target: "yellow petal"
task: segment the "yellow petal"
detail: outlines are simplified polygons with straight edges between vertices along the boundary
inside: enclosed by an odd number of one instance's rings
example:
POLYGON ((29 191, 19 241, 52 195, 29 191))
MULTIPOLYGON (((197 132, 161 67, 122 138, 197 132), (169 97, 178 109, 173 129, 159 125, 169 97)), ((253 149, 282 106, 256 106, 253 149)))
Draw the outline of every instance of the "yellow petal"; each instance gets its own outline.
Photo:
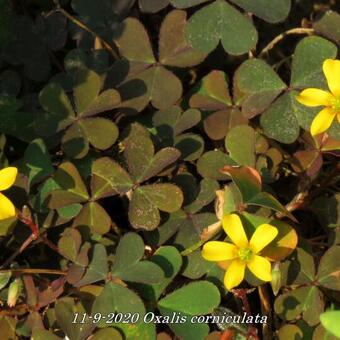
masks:
POLYGON ((312 136, 314 136, 324 132, 330 127, 334 119, 336 114, 335 113, 331 108, 325 108, 319 112, 314 119, 311 126, 311 132, 312 136))
POLYGON ((339 125, 340 123, 340 112, 338 113, 337 114, 337 118, 339 125))
POLYGON ((2 220, 13 217, 16 215, 15 207, 14 206, 10 200, 2 194, 0 192, 0 220, 2 220))
POLYGON ((8 167, 1 170, 0 171, 0 191, 1 191, 5 190, 11 187, 14 183, 15 182, 18 171, 17 168, 13 167, 8 167))
POLYGON ((332 94, 326 91, 314 88, 309 88, 304 90, 296 97, 297 101, 306 106, 314 107, 319 106, 331 106, 331 102, 333 98, 334 98, 332 94))
POLYGON ((271 281, 271 265, 269 261, 263 257, 256 255, 254 255, 253 259, 249 262, 247 264, 248 269, 258 278, 263 281, 271 281))
POLYGON ((238 250, 236 246, 232 244, 224 242, 218 241, 211 241, 206 243, 205 243, 202 250, 202 257, 207 260, 210 261, 223 261, 233 259, 237 257, 237 252, 238 250))
POLYGON ((238 259, 236 259, 231 263, 226 272, 224 278, 224 283, 225 287, 229 290, 237 286, 243 281, 246 264, 238 259))
POLYGON ((327 80, 328 86, 330 90, 335 97, 339 97, 340 95, 340 60, 338 60, 326 59, 323 64, 323 70, 327 80))
POLYGON ((247 247, 248 243, 248 240, 244 229, 241 220, 239 216, 235 214, 230 214, 223 217, 223 228, 226 233, 232 241, 234 244, 240 248, 247 247))
POLYGON ((274 240, 278 233, 278 232, 277 228, 268 224, 261 224, 255 231, 251 238, 250 243, 250 247, 255 254, 259 252, 271 242, 274 240))

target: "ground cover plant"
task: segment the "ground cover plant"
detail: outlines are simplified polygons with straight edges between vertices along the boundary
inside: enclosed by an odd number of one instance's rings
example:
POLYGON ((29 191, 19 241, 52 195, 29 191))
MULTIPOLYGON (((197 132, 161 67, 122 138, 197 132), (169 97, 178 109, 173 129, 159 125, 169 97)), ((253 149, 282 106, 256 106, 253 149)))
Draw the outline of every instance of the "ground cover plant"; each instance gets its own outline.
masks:
POLYGON ((45 340, 154 339, 293 339, 340 339, 340 195, 339 191, 340 177, 340 15, 337 0, 0 0, 0 338, 45 340))

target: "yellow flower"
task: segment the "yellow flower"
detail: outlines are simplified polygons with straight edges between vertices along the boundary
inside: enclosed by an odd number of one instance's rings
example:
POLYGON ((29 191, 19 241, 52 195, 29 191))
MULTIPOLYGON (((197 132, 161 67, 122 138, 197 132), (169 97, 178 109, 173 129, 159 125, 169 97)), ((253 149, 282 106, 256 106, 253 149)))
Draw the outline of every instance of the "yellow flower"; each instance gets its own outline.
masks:
POLYGON ((330 92, 315 88, 309 88, 304 90, 297 96, 297 100, 302 104, 311 107, 324 106, 324 108, 317 114, 312 123, 311 128, 311 133, 313 137, 326 131, 331 125, 336 116, 339 123, 340 123, 340 60, 326 59, 323 64, 323 71, 327 80, 328 85, 330 92))
POLYGON ((17 168, 13 167, 8 167, 1 170, 0 170, 0 220, 2 220, 13 217, 16 215, 16 210, 14 206, 10 200, 5 196, 1 193, 1 191, 7 190, 9 188, 14 184, 18 172, 17 168))
POLYGON ((277 228, 268 224, 263 224, 257 227, 249 242, 243 226, 240 217, 234 213, 223 217, 223 228, 226 233, 234 244, 220 241, 212 241, 208 242, 203 246, 202 255, 206 260, 219 262, 221 261, 232 260, 224 276, 224 283, 227 289, 230 290, 238 285, 243 281, 246 267, 257 277, 263 281, 271 281, 271 265, 268 259, 258 255, 261 251, 265 247, 274 240, 278 233, 277 228))

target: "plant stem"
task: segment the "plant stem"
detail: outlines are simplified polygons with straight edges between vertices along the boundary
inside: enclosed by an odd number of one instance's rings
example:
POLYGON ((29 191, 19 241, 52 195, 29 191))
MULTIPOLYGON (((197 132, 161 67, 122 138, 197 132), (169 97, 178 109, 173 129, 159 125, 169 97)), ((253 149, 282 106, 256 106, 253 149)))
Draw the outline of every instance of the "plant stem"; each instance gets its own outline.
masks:
POLYGON ((83 29, 94 36, 94 37, 98 39, 103 46, 107 49, 114 59, 119 59, 119 55, 118 54, 108 42, 107 42, 80 20, 76 18, 72 15, 62 8, 58 0, 53 0, 56 5, 56 11, 57 11, 61 13, 76 25, 83 29))
POLYGON ((282 33, 275 37, 267 46, 263 48, 259 55, 259 57, 263 57, 263 55, 268 53, 275 45, 287 36, 289 35, 296 34, 310 34, 314 33, 314 29, 312 28, 293 28, 282 33))
POLYGON ((270 340, 273 338, 272 329, 272 324, 271 307, 269 295, 265 285, 262 285, 258 287, 258 291, 260 299, 261 305, 261 310, 263 315, 267 316, 267 322, 263 324, 263 339, 266 340, 270 340))

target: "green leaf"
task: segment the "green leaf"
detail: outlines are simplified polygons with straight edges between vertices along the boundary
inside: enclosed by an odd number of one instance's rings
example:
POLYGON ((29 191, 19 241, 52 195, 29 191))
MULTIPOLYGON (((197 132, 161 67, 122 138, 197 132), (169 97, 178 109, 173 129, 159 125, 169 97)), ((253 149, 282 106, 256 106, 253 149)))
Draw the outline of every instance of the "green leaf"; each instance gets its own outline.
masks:
POLYGON ((39 95, 39 99, 40 103, 44 110, 48 112, 56 115, 61 118, 74 117, 75 115, 73 109, 69 100, 65 92, 59 84, 55 83, 50 83, 43 88, 39 95))
POLYGON ((297 109, 295 103, 296 100, 294 94, 290 92, 287 92, 277 99, 261 116, 261 125, 263 128, 265 133, 268 137, 273 138, 279 142, 289 144, 295 142, 299 135, 299 123, 296 117, 295 113, 297 109))
POLYGON ((311 87, 322 88, 327 89, 327 84, 322 71, 322 65, 325 59, 334 59, 337 54, 337 47, 332 43, 322 38, 315 36, 305 38, 298 43, 295 50, 292 64, 291 79, 291 86, 298 89, 302 88, 311 87))
POLYGON ((230 96, 229 89, 228 79, 227 75, 223 72, 218 70, 213 70, 207 75, 201 79, 199 83, 195 86, 193 95, 191 96, 189 101, 189 105, 194 108, 198 108, 204 110, 223 110, 227 108, 232 105, 232 100, 230 96))
POLYGON ((30 143, 26 150, 24 155, 25 165, 28 170, 28 175, 29 181, 31 186, 36 183, 45 178, 53 174, 54 170, 49 153, 43 140, 41 139, 36 139, 30 143))
POLYGON ((251 0, 231 0, 231 1, 245 10, 245 11, 250 12, 264 20, 271 23, 277 23, 283 21, 288 15, 290 10, 291 4, 291 0, 258 0, 255 2, 251 0))
POLYGON ((199 135, 198 134, 186 133, 175 137, 174 141, 174 145, 180 152, 182 160, 191 161, 195 160, 201 156, 204 150, 204 142, 203 138, 199 135))
POLYGON ((82 117, 87 117, 92 116, 99 113, 111 110, 118 107, 121 101, 120 95, 119 92, 113 89, 109 89, 104 91, 91 102, 85 111, 84 110, 81 114, 82 117))
POLYGON ((320 319, 321 323, 326 330, 335 336, 339 338, 340 338, 340 324, 339 326, 340 311, 338 310, 330 310, 325 312, 320 315, 320 319))
POLYGON ((199 110, 193 109, 189 109, 182 113, 181 108, 177 106, 173 106, 168 109, 156 112, 153 116, 152 120, 153 126, 155 126, 157 130, 157 136, 163 141, 168 139, 172 139, 173 137, 178 135, 188 129, 198 124, 201 120, 201 114, 199 110))
POLYGON ((72 158, 80 159, 85 157, 88 153, 89 149, 89 142, 84 129, 79 121, 73 124, 67 129, 62 138, 62 148, 67 155, 72 158))
POLYGON ((242 112, 246 117, 251 118, 264 111, 273 101, 286 87, 286 85, 269 65, 262 60, 258 59, 249 59, 242 64, 237 70, 234 76, 234 95, 236 98, 236 102, 241 102, 242 106, 242 112))
POLYGON ((160 221, 160 215, 159 211, 156 206, 149 201, 143 194, 143 193, 139 188, 133 192, 132 198, 130 202, 129 207, 128 217, 130 222, 134 228, 141 228, 147 230, 153 230, 159 225, 160 221))
POLYGON ((193 49, 187 42, 185 38, 185 27, 187 22, 186 18, 187 16, 185 11, 173 10, 165 18, 160 29, 159 40, 159 61, 164 65, 179 67, 185 67, 194 66, 202 62, 206 58, 206 54, 193 49))
POLYGON ((57 209, 58 214, 61 218, 66 220, 71 219, 77 216, 81 210, 83 206, 82 205, 78 203, 74 203, 57 209))
POLYGON ((179 210, 183 202, 183 194, 181 190, 176 186, 168 183, 160 184, 147 185, 142 187, 138 189, 146 198, 149 201, 159 209, 166 212, 171 213, 179 210), (170 196, 172 198, 169 200, 170 196))
POLYGON ((192 202, 184 207, 184 210, 189 213, 193 214, 197 212, 210 203, 214 200, 216 196, 216 192, 219 188, 218 182, 215 180, 207 178, 204 178, 200 183, 199 187, 199 191, 193 202, 192 202))
POLYGON ((103 157, 93 162, 92 169, 93 174, 102 178, 111 185, 113 189, 115 189, 118 193, 123 194, 129 191, 133 187, 133 183, 128 173, 117 163, 108 157, 103 157))
POLYGON ((118 277, 125 281, 141 283, 146 284, 156 284, 162 281, 164 277, 163 270, 159 266, 152 262, 148 261, 141 261, 131 266, 125 270, 120 272, 118 277))
POLYGON ((339 45, 340 45, 340 14, 334 11, 329 10, 324 13, 324 14, 321 19, 316 22, 315 22, 313 26, 316 32, 335 42, 339 45))
POLYGON ((179 312, 187 317, 186 323, 174 323, 169 325, 176 335, 181 337, 184 339, 196 339, 204 339, 210 330, 206 324, 191 323, 191 318, 194 316, 207 314, 212 312, 220 303, 220 295, 218 289, 211 283, 207 281, 196 281, 198 282, 193 282, 169 294, 158 302, 158 307, 163 316, 171 316, 173 312, 179 312))
POLYGON ((151 230, 157 227, 160 221, 160 215, 158 209, 169 213, 179 210, 183 202, 183 195, 180 189, 176 186, 172 184, 154 184, 137 188, 133 193, 129 208, 129 219, 132 225, 136 228, 142 228, 147 230, 151 230), (167 199, 171 196, 171 200, 167 199))
POLYGON ((0 273, 0 290, 2 290, 8 283, 12 275, 12 273, 10 272, 3 272, 5 273, 0 273))
POLYGON ((224 166, 223 173, 231 176, 233 180, 240 192, 243 198, 243 202, 247 202, 260 193, 262 188, 261 177, 259 173, 254 169, 250 167, 244 166, 240 167, 232 166, 224 166))
POLYGON ((5 133, 26 142, 30 142, 39 136, 35 130, 34 119, 35 121, 35 114, 31 113, 23 112, 18 111, 21 105, 20 101, 13 97, 0 95, 0 133, 5 133))
POLYGON ((215 49, 220 41, 224 49, 229 53, 233 55, 241 55, 256 47, 258 37, 257 32, 251 21, 226 2, 222 0, 218 0, 204 7, 195 13, 189 20, 186 31, 186 36, 189 43, 195 48, 203 52, 208 53, 215 49))
POLYGON ((104 328, 102 329, 101 329, 92 335, 91 339, 94 340, 103 340, 112 339, 119 340, 123 340, 123 336, 121 334, 117 329, 113 328, 104 328))
POLYGON ((85 338, 90 335, 95 327, 89 320, 88 317, 84 324, 79 323, 73 324, 72 321, 74 318, 74 313, 78 313, 81 315, 86 312, 83 306, 80 302, 75 302, 73 298, 68 297, 64 297, 57 300, 55 306, 55 314, 57 322, 60 327, 70 340, 79 340, 85 338))
POLYGON ((129 267, 137 263, 141 259, 144 254, 144 244, 143 240, 139 235, 135 233, 129 232, 121 238, 116 251, 114 264, 112 268, 112 274, 119 276, 119 273, 129 267))
POLYGON ((114 40, 119 49, 121 54, 126 58, 131 61, 136 61, 143 62, 148 64, 152 64, 156 62, 152 49, 151 43, 148 34, 143 26, 140 21, 134 18, 130 17, 123 21, 121 30, 122 32, 118 38, 114 40))
POLYGON ((253 197, 249 199, 246 203, 250 205, 254 205, 264 207, 281 213, 288 216, 294 220, 294 218, 278 200, 270 194, 266 192, 260 192, 253 197))
POLYGON ((278 336, 279 340, 290 339, 303 339, 303 333, 299 327, 297 325, 293 324, 284 324, 278 331, 278 336))
POLYGON ((118 138, 119 132, 118 128, 114 123, 107 119, 101 118, 88 118, 90 119, 85 119, 80 122, 80 124, 83 128, 86 136, 91 144, 96 148, 101 150, 105 150, 112 146, 118 138), (100 131, 100 133, 97 132, 100 131))
POLYGON ((204 121, 204 130, 211 140, 219 140, 225 137, 228 133, 233 127, 241 125, 245 125, 248 123, 248 119, 244 117, 240 110, 237 108, 228 108, 228 109, 211 113, 204 121))
POLYGON ((192 7, 205 2, 210 1, 208 0, 169 0, 172 5, 177 8, 187 8, 192 7))
POLYGON ((93 71, 86 68, 82 68, 78 70, 75 76, 75 81, 74 94, 77 113, 77 116, 81 116, 83 112, 87 110, 90 105, 95 99, 98 95, 101 87, 101 80, 99 75, 93 71))
POLYGON ((88 266, 87 270, 85 274, 79 282, 75 286, 79 287, 91 284, 98 281, 105 280, 107 276, 108 271, 107 254, 105 247, 101 244, 95 244, 93 248, 93 254, 92 259, 88 266))
POLYGON ((140 8, 142 12, 151 13, 155 13, 161 10, 166 7, 169 3, 169 0, 139 0, 139 8, 140 8))
POLYGON ((53 209, 62 207, 70 204, 77 203, 86 202, 89 198, 88 192, 86 187, 76 167, 72 163, 67 161, 61 164, 55 173, 53 178, 55 183, 58 185, 61 190, 52 191, 49 201, 49 207, 53 209))
POLYGON ((337 259, 339 258, 340 254, 340 246, 334 246, 329 249, 326 252, 322 257, 320 261, 317 275, 318 281, 320 285, 326 288, 335 290, 340 291, 340 273, 337 259))
POLYGON ((280 295, 275 301, 274 307, 277 314, 283 319, 288 321, 296 319, 302 314, 303 318, 309 325, 313 326, 319 323, 319 314, 323 311, 324 307, 324 303, 322 294, 316 286, 306 286, 289 291, 280 295))
POLYGON ((197 165, 197 170, 201 176, 205 178, 209 178, 218 180, 222 180, 229 179, 227 175, 221 173, 220 171, 224 166, 229 165, 237 165, 229 156, 222 152, 218 150, 215 151, 209 151, 203 154, 203 156, 198 160, 197 165))
POLYGON ((134 178, 135 182, 138 183, 145 181, 156 175, 179 158, 180 154, 178 150, 170 147, 162 149, 154 155, 154 147, 152 142, 148 135, 148 133, 141 125, 133 124, 129 135, 124 144, 125 146, 124 155, 127 161, 129 167, 129 171, 134 178))
POLYGON ((159 283, 155 284, 142 286, 141 289, 143 296, 149 301, 156 303, 159 298, 168 285, 171 283, 178 273, 182 265, 182 258, 180 254, 176 248, 171 246, 164 246, 159 248, 158 248, 150 260, 152 262, 159 266, 163 270, 165 275, 159 283))
POLYGON ((225 146, 228 151, 231 158, 240 165, 243 165, 253 167, 255 166, 255 133, 254 129, 249 126, 245 125, 239 125, 230 130, 225 140, 225 146))
POLYGON ((191 316, 208 314, 212 312, 212 310, 218 306, 220 302, 220 295, 218 290, 212 283, 205 281, 200 281, 196 282, 193 282, 169 294, 159 301, 158 305, 161 310, 164 309, 173 311, 182 312, 186 314, 191 316), (199 299, 196 297, 200 297, 199 299))
POLYGON ((61 238, 59 239, 58 244, 58 248, 60 253, 66 258, 74 262, 75 262, 80 249, 81 243, 81 236, 77 229, 73 228, 68 228, 64 230, 64 231, 61 238))
MULTIPOLYGON (((99 313, 103 315, 108 315, 111 313, 129 313, 133 314, 138 313, 140 316, 140 320, 143 320, 145 313, 145 308, 143 303, 136 293, 125 287, 111 282, 108 282, 100 294, 95 300, 92 307, 91 314, 92 315, 99 313)), ((97 327, 103 328, 107 327, 106 320, 103 319, 97 323, 97 327)), ((120 328, 124 327, 124 324, 120 323, 113 323, 110 325, 120 328)), ((130 324, 126 326, 133 326, 130 324)))
POLYGON ((112 222, 110 217, 103 207, 96 202, 88 202, 83 208, 79 214, 75 219, 72 226, 77 227, 84 226, 88 227, 91 232, 96 233, 101 235, 106 233, 110 230, 112 222))

